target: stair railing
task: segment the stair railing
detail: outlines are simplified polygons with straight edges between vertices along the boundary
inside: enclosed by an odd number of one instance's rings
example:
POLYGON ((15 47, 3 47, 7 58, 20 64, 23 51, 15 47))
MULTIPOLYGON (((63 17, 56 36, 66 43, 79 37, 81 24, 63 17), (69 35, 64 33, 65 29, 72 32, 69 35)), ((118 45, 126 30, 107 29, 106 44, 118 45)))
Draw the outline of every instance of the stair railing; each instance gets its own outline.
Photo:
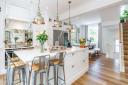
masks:
POLYGON ((125 72, 125 68, 124 57, 124 50, 123 37, 123 24, 121 22, 119 25, 119 35, 120 41, 119 39, 120 43, 120 72, 125 72))

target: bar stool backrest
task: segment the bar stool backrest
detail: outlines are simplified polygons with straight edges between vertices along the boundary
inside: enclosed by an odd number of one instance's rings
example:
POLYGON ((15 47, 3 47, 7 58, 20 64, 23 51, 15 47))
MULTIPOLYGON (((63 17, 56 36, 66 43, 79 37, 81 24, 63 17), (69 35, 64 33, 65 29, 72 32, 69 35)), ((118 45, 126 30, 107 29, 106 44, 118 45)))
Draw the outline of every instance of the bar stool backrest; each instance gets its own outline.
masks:
MULTIPOLYGON (((32 62, 32 66, 35 65, 37 65, 39 69, 37 70, 39 71, 43 70, 47 70, 47 69, 49 65, 48 61, 49 61, 50 56, 49 55, 45 55, 43 56, 39 56, 34 58, 32 62)), ((32 70, 32 67, 31 68, 32 70)))
POLYGON ((59 55, 59 61, 62 63, 64 63, 64 59, 66 54, 65 52, 60 52, 59 55))
POLYGON ((64 61, 64 57, 65 59, 66 52, 60 52, 56 54, 52 59, 59 59, 59 62, 63 63, 64 61))
MULTIPOLYGON (((9 66, 14 65, 15 67, 15 65, 12 60, 11 58, 12 58, 6 50, 5 53, 7 57, 7 67, 11 67, 9 66)), ((12 55, 13 55, 13 54, 12 53, 12 55)))

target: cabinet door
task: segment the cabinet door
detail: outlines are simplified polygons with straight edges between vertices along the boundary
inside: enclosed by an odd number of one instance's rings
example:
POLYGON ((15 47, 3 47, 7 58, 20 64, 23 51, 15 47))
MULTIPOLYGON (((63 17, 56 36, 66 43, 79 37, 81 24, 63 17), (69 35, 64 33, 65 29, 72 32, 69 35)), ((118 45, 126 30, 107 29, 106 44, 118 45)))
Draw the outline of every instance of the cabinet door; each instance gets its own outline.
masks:
POLYGON ((82 63, 83 69, 88 69, 89 61, 89 57, 88 50, 85 49, 84 52, 83 50, 81 54, 83 55, 82 58, 82 63))
POLYGON ((65 75, 66 79, 66 80, 70 80, 68 79, 71 78, 73 74, 73 67, 74 61, 73 63, 74 60, 72 54, 67 54, 69 55, 66 55, 65 59, 64 63, 65 61, 65 73, 66 77, 65 75))
POLYGON ((77 52, 75 52, 74 55, 74 74, 76 74, 82 69, 81 62, 81 52, 79 51, 77 52))

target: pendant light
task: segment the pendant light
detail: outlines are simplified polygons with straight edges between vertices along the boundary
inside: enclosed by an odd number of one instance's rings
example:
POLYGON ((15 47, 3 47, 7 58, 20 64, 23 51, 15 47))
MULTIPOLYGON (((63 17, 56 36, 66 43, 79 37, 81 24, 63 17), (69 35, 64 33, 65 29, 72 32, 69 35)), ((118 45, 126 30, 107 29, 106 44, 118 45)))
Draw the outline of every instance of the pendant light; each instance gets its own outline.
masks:
POLYGON ((34 24, 45 24, 44 17, 42 17, 40 9, 40 0, 39 0, 38 5, 37 14, 33 21, 34 24))
POLYGON ((62 27, 62 23, 59 19, 59 13, 58 4, 58 0, 57 1, 57 16, 55 21, 54 19, 54 26, 52 27, 60 28, 58 27, 62 27))
POLYGON ((71 11, 71 1, 68 1, 69 7, 69 21, 68 26, 68 30, 71 31, 73 30, 73 26, 71 22, 71 15, 70 17, 71 11))
POLYGON ((69 41, 71 44, 71 32, 73 32, 74 31, 73 26, 71 22, 71 15, 70 17, 71 9, 71 1, 68 1, 69 7, 69 20, 68 18, 69 21, 67 27, 68 32, 69 30, 69 41))

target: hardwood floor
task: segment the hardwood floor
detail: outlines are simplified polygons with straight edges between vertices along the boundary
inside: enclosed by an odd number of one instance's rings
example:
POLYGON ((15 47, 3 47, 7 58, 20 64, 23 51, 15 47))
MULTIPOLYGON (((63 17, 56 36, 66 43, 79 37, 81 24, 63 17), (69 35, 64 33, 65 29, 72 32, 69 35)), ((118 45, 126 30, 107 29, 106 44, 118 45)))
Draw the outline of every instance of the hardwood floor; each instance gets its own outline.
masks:
POLYGON ((105 58, 105 55, 104 55, 100 56, 100 57, 96 59, 92 59, 90 62, 90 67, 88 73, 87 73, 84 75, 82 77, 72 84, 73 85, 128 85, 128 74, 119 73, 119 67, 120 69, 118 62, 118 60, 116 59, 112 60, 112 59, 105 58))
MULTIPOLYGON (((120 74, 119 71, 119 65, 117 60, 116 59, 114 60, 106 58, 105 57, 104 55, 100 56, 99 58, 93 59, 90 61, 90 67, 88 73, 87 73, 84 75, 82 77, 72 84, 73 85, 128 85, 128 74, 122 74, 124 73, 120 74)), ((3 83, 3 78, 4 77, 0 76, 0 85, 6 85, 4 84, 3 83)))

